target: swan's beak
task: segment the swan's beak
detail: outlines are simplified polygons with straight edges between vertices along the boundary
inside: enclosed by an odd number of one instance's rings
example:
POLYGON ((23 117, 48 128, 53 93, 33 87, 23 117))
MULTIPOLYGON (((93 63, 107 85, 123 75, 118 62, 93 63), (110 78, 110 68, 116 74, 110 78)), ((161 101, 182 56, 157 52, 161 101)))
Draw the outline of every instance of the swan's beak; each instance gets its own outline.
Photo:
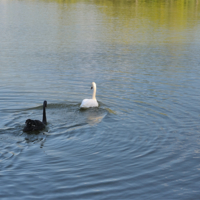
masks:
POLYGON ((90 88, 93 89, 93 87, 90 88))

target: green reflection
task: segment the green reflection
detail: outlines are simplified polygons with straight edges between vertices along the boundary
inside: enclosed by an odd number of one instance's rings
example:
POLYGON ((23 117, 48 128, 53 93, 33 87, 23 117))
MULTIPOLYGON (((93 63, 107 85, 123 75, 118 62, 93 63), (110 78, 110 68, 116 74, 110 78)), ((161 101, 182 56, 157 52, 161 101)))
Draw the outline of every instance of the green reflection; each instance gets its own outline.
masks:
MULTIPOLYGON (((200 11, 199 0, 150 0, 92 0, 47 0, 44 2, 57 2, 63 11, 61 12, 69 12, 73 9, 78 9, 82 11, 82 17, 84 16, 84 12, 90 13, 85 6, 83 7, 80 5, 85 5, 94 6, 90 8, 95 10, 96 15, 92 14, 90 18, 97 22, 102 24, 101 32, 98 34, 107 35, 101 38, 107 42, 128 43, 166 43, 181 43, 185 42, 186 38, 193 38, 195 33, 186 33, 189 29, 194 27, 198 24, 200 17, 199 13, 200 11), (71 7, 73 4, 77 4, 77 7, 71 7)), ((88 20, 84 17, 84 21, 88 20)))
MULTIPOLYGON (((120 34, 115 38, 119 41, 122 41, 128 43, 150 43, 155 42, 159 43, 178 42, 183 42, 187 36, 185 33, 181 33, 186 30, 184 29, 192 28, 197 25, 200 18, 198 14, 200 8, 198 0, 194 1, 186 0, 178 0, 176 1, 172 0, 168 0, 141 1, 137 0, 133 1, 125 1, 121 0, 115 1, 109 1, 103 0, 98 2, 101 12, 105 13, 105 20, 110 20, 110 24, 112 28, 108 28, 112 33, 120 30, 120 34)), ((189 37, 193 37, 193 35, 189 35, 189 37)))

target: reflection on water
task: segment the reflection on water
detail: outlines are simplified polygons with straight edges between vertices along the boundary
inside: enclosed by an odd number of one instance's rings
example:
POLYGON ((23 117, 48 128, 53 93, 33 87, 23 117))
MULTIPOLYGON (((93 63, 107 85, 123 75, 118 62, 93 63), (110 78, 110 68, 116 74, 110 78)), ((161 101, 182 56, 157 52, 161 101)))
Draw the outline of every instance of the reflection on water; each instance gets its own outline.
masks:
MULTIPOLYGON (((87 122, 87 123, 91 125, 91 126, 101 122, 104 117, 106 116, 107 112, 104 111, 106 110, 102 110, 98 108, 99 109, 90 109, 90 112, 87 112, 87 114, 83 114, 86 116, 87 122)), ((85 110, 84 112, 86 112, 85 110)))
POLYGON ((0 135, 0 197, 4 199, 28 199, 40 196, 45 199, 147 199, 199 199, 200 139, 200 106, 199 102, 200 92, 200 57, 200 33, 200 0, 154 0, 150 1, 144 0, 125 1, 121 0, 102 0, 98 1, 78 0, 40 0, 36 1, 0 0, 0 42, 1 46, 0 57, 0 135), (28 134, 23 132, 24 123, 27 118, 42 120, 42 109, 41 102, 48 100, 47 114, 48 128, 37 133, 28 134), (88 89, 94 80, 97 84, 97 99, 101 107, 82 110, 80 106, 81 100, 91 95, 91 90, 88 89))
POLYGON ((196 24, 196 20, 199 20, 199 15, 198 15, 200 7, 197 1, 186 1, 182 0, 176 1, 133 1, 122 1, 100 1, 104 6, 100 7, 101 12, 106 14, 104 20, 108 22, 108 17, 113 20, 106 23, 107 25, 105 31, 110 35, 109 40, 110 41, 106 40, 106 42, 120 43, 127 44, 145 44, 154 45, 154 43, 159 44, 184 43, 185 39, 193 41, 194 34, 197 35, 197 32, 195 31, 188 32, 189 28, 193 28, 196 24), (187 34, 186 35, 185 30, 187 30, 187 34))

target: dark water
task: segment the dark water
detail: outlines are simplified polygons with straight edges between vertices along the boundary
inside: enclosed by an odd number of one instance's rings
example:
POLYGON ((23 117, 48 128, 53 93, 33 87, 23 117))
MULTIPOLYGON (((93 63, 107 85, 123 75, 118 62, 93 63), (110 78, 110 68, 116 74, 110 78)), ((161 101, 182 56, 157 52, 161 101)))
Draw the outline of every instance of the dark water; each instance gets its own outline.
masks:
POLYGON ((36 1, 0 0, 0 199, 120 199, 200 199, 200 13, 200 4, 199 0, 155 1, 45 1, 40 0, 36 1), (44 99, 48 101, 47 114, 48 125, 45 130, 38 133, 27 134, 22 132, 26 118, 42 119, 42 103, 44 99), (92 93, 90 89, 92 80, 97 83, 97 97, 100 107, 84 110, 79 108, 82 99, 91 97, 92 93))

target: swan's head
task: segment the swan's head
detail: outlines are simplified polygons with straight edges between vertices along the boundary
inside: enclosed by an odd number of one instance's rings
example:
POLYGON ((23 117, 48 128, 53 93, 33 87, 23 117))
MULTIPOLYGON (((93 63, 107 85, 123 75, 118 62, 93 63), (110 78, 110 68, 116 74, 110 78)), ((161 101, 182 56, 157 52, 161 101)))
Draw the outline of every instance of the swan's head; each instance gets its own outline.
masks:
POLYGON ((96 87, 96 83, 94 82, 92 82, 91 89, 97 88, 96 87))
POLYGON ((43 103, 43 107, 47 107, 47 102, 46 99, 43 103))

